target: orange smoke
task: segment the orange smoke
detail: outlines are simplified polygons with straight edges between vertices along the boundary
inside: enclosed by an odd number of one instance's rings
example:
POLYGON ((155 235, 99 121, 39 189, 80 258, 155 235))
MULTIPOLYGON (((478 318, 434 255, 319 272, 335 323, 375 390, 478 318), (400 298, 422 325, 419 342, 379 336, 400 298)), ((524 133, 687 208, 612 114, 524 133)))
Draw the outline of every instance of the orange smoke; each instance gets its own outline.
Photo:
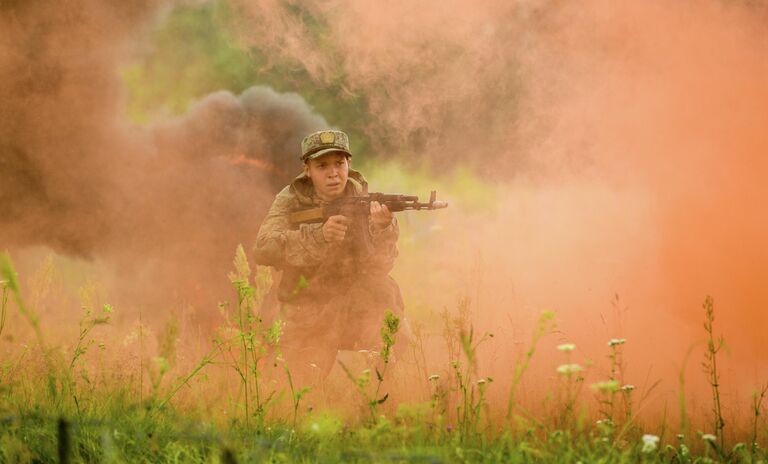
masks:
POLYGON ((555 157, 580 146, 592 166, 588 170, 608 185, 640 192, 652 203, 654 223, 645 224, 643 236, 657 236, 654 251, 660 267, 653 277, 659 301, 697 329, 702 316, 701 303, 706 293, 714 296, 721 329, 730 336, 735 362, 748 369, 768 361, 766 345, 759 328, 767 322, 764 310, 768 298, 761 288, 768 271, 768 223, 761 213, 768 189, 761 176, 768 166, 764 153, 768 147, 768 136, 761 127, 760 116, 768 103, 768 91, 763 84, 768 76, 768 42, 761 38, 765 31, 758 7, 750 8, 713 1, 669 5, 653 2, 620 6, 596 0, 586 9, 559 11, 547 17, 542 52, 531 63, 530 72, 538 77, 532 91, 529 109, 539 117, 543 111, 553 111, 558 117, 548 136, 555 157))
MULTIPOLYGON (((764 281, 768 273, 768 220, 765 215, 768 136, 761 126, 768 101, 768 48, 764 3, 735 4, 714 0, 619 2, 596 0, 574 4, 558 2, 392 2, 326 1, 304 2, 299 12, 270 0, 241 0, 242 10, 259 19, 244 35, 256 45, 302 65, 321 84, 342 74, 349 93, 364 95, 378 120, 368 131, 382 147, 405 144, 443 169, 450 164, 474 165, 498 195, 494 213, 477 214, 458 196, 430 242, 420 242, 430 253, 403 256, 397 270, 413 307, 453 305, 460 295, 474 297, 477 322, 504 335, 491 355, 498 370, 508 369, 539 310, 555 309, 561 318, 559 339, 578 341, 585 356, 603 363, 608 338, 626 335, 629 367, 637 383, 663 379, 656 391, 674 395, 686 350, 703 339, 701 304, 708 293, 715 297, 716 327, 729 344, 724 383, 734 401, 768 379, 761 377, 768 355, 761 329, 766 324, 764 281), (305 23, 306 14, 320 18, 321 27, 305 23)), ((689 384, 705 384, 698 369, 700 349, 688 364, 689 384)), ((407 218, 415 223, 410 235, 427 223, 407 218)))
MULTIPOLYGON (((434 312, 469 296, 475 325, 496 335, 481 352, 481 374, 497 377, 495 401, 503 401, 513 361, 523 350, 540 311, 551 308, 559 315, 558 331, 541 345, 524 389, 533 400, 557 379, 553 367, 564 360, 553 345, 570 340, 578 345, 572 361, 594 361, 589 381, 606 378, 607 340, 626 336, 627 381, 635 384, 657 411, 672 404, 680 372, 686 372, 692 392, 703 386, 699 348, 683 371, 685 352, 703 339, 701 302, 708 293, 715 297, 716 329, 728 341, 723 382, 726 400, 737 403, 764 379, 768 348, 762 333, 768 300, 762 286, 768 274, 768 220, 765 213, 768 136, 760 125, 768 103, 768 47, 764 3, 732 4, 717 0, 618 2, 608 1, 513 3, 502 1, 312 1, 288 4, 272 0, 235 0, 244 13, 243 36, 269 56, 300 64, 319 84, 335 83, 351 95, 362 95, 375 118, 367 130, 382 158, 390 151, 417 153, 440 170, 432 186, 452 205, 446 212, 403 214, 402 254, 396 269, 413 321, 426 323, 433 334, 431 370, 446 366, 434 312), (484 195, 447 188, 450 168, 467 166, 483 178, 484 195)), ((79 9, 97 12, 87 17, 58 14, 47 1, 3 18, 0 30, 1 107, 0 234, 3 246, 44 245, 62 253, 102 259, 138 288, 153 288, 157 275, 168 279, 161 289, 185 296, 203 280, 224 278, 235 244, 252 238, 271 191, 288 181, 243 165, 278 166, 291 175, 290 157, 302 135, 326 122, 300 99, 260 89, 237 97, 223 92, 204 98, 187 116, 142 130, 121 121, 121 95, 114 69, 157 5, 151 2, 132 8, 129 23, 85 0, 79 9), (105 47, 90 47, 94 36, 106 41, 105 47), (231 153, 247 153, 233 162, 231 153)), ((408 190, 401 179, 387 179, 374 168, 372 190, 408 190)), ((707 413, 706 397, 698 396, 694 412, 707 413)))

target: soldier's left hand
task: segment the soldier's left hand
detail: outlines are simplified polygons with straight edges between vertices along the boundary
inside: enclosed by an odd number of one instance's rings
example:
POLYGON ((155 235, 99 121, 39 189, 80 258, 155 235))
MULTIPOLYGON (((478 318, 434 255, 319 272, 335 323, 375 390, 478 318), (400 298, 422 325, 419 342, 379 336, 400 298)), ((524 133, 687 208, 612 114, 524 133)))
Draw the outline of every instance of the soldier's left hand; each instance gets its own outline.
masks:
POLYGON ((371 220, 376 228, 383 229, 389 226, 392 222, 393 218, 393 214, 386 205, 383 205, 376 201, 371 201, 370 206, 370 212, 371 220))

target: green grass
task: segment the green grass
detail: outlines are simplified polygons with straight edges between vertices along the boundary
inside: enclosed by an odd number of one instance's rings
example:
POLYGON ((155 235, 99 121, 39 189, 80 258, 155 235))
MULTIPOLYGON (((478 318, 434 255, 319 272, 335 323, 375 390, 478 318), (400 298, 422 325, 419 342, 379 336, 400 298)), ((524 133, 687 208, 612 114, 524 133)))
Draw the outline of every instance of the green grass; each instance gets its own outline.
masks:
MULTIPOLYGON (((554 330, 554 315, 544 312, 519 360, 511 367, 511 380, 503 409, 489 403, 488 392, 501 387, 497 381, 478 374, 478 347, 494 335, 474 333, 468 301, 443 314, 443 335, 450 361, 449 376, 407 379, 409 385, 426 384, 430 396, 424 401, 398 401, 390 396, 390 354, 398 333, 399 320, 390 314, 382 323, 382 344, 374 369, 358 373, 353 366, 343 366, 351 384, 345 402, 358 404, 360 413, 309 407, 313 393, 291 381, 290 368, 279 357, 280 324, 264 325, 258 312, 272 278, 266 269, 250 270, 242 248, 238 248, 231 278, 238 304, 221 308, 226 317, 205 354, 181 364, 177 340, 184 335, 173 318, 158 333, 153 361, 144 363, 140 378, 126 374, 119 363, 102 355, 111 350, 123 355, 117 339, 110 345, 99 340, 97 333, 112 322, 121 310, 97 301, 91 284, 80 291, 82 313, 70 344, 51 339, 40 312, 26 301, 9 257, 0 255, 0 273, 4 338, 13 335, 18 350, 5 349, 0 374, 0 462, 105 462, 634 462, 759 462, 766 459, 762 413, 766 388, 755 394, 752 403, 751 435, 740 442, 727 443, 721 426, 716 437, 699 433, 676 438, 676 432, 665 432, 668 424, 644 425, 631 408, 639 403, 624 384, 622 338, 607 342, 606 355, 610 361, 610 378, 589 388, 597 399, 595 412, 583 407, 585 375, 571 357, 572 345, 563 343, 559 381, 551 387, 549 407, 536 412, 519 403, 515 392, 547 334, 554 330), (214 380, 230 379, 227 395, 210 395, 224 385, 214 380)), ((715 342, 714 303, 709 297, 705 303, 705 327, 711 341, 704 361, 711 382, 718 383, 715 354, 723 342, 715 342)), ((30 293, 45 294, 51 272, 50 262, 43 270, 30 293)), ((721 399, 715 388, 713 421, 718 424, 721 399)), ((426 377, 422 368, 415 376, 426 377)))

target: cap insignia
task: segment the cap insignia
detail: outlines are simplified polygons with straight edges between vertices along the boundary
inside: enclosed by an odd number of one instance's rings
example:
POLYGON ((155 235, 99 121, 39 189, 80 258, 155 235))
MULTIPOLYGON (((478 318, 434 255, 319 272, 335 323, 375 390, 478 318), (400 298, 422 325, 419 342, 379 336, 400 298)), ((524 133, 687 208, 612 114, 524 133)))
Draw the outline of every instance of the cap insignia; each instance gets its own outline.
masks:
POLYGON ((330 144, 335 143, 336 139, 336 134, 332 132, 328 131, 330 132, 322 132, 320 135, 320 141, 324 144, 330 144))

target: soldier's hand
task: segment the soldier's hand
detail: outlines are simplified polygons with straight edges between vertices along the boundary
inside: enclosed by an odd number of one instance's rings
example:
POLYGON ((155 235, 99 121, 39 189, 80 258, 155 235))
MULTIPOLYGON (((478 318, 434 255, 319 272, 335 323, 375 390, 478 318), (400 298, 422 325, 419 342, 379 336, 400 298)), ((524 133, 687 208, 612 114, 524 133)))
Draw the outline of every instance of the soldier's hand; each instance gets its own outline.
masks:
POLYGON ((389 226, 392 222, 393 218, 393 214, 386 205, 383 205, 376 201, 371 201, 370 206, 370 211, 371 221, 373 222, 374 226, 381 230, 389 226))
POLYGON ((348 229, 349 219, 342 215, 336 215, 328 218, 327 220, 323 225, 322 229, 324 237, 327 242, 336 242, 344 240, 347 229, 348 229))

